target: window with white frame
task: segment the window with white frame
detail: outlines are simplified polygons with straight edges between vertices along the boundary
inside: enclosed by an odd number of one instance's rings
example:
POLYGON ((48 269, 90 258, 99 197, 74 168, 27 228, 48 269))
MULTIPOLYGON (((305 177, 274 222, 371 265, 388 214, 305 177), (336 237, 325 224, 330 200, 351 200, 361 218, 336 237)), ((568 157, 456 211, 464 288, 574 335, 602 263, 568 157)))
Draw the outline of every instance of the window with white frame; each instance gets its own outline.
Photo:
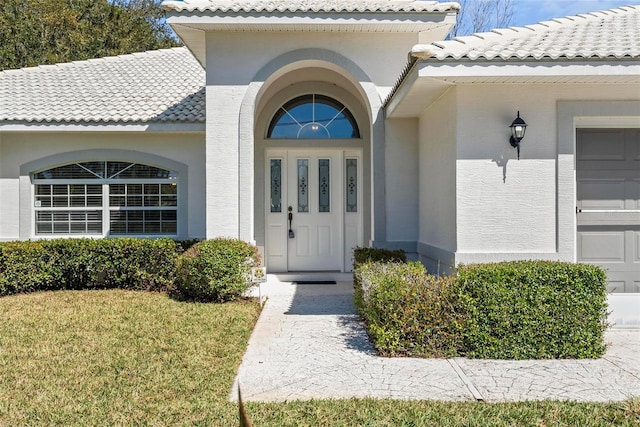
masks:
POLYGON ((69 164, 37 172, 32 175, 34 187, 35 235, 177 235, 178 209, 178 176, 176 172, 144 164, 118 161, 91 161, 69 164))
POLYGON ((294 98, 283 105, 276 111, 267 131, 267 138, 272 139, 347 139, 360 138, 360 133, 354 116, 342 103, 330 97, 318 94, 309 94, 294 98))

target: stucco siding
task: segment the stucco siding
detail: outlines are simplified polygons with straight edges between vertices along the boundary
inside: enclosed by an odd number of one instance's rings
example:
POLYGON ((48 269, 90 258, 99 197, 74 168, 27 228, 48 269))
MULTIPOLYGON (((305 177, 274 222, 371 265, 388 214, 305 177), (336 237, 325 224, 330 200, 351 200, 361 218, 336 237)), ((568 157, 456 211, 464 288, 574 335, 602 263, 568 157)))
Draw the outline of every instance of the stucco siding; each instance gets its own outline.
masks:
POLYGON ((8 175, 8 168, 4 166, 6 155, 3 151, 3 147, 7 145, 3 141, 7 139, 0 132, 0 240, 8 240, 17 239, 19 234, 19 208, 18 185, 18 178, 8 175))
POLYGON ((240 199, 239 176, 240 169, 245 170, 252 168, 252 164, 239 165, 239 130, 238 121, 240 113, 240 109, 246 86, 224 86, 207 86, 207 95, 206 114, 208 119, 206 126, 206 188, 207 238, 220 237, 240 237, 239 208, 240 199))
POLYGON ((523 97, 521 91, 514 88, 502 86, 486 86, 482 87, 460 86, 459 91, 459 118, 456 173, 457 181, 458 237, 458 252, 555 252, 555 202, 556 198, 555 179, 556 150, 555 145, 555 100, 539 97, 539 91, 525 95, 526 105, 519 105, 523 97), (521 144, 521 159, 517 160, 516 151, 508 143, 510 132, 508 127, 515 117, 518 109, 522 110, 521 115, 529 125, 525 138, 521 144))
POLYGON ((640 87, 625 85, 540 85, 459 85, 458 90, 459 98, 456 179, 458 225, 456 262, 494 261, 508 259, 537 258, 575 260, 574 250, 562 254, 558 249, 560 239, 575 241, 575 229, 558 231, 558 215, 574 215, 575 194, 571 196, 574 202, 558 211, 558 182, 570 181, 574 189, 575 171, 572 158, 559 171, 557 107, 559 101, 621 100, 638 98, 640 87), (509 125, 519 111, 529 126, 521 146, 520 161, 516 156, 516 150, 509 145, 509 125))
POLYGON ((18 184, 19 180, 6 177, 0 178, 0 240, 15 240, 19 238, 19 188, 18 184))
POLYGON ((479 160, 458 160, 457 165, 457 184, 459 191, 457 199, 458 223, 458 252, 555 252, 555 161, 534 160, 516 165, 508 165, 507 179, 503 181, 503 167, 490 160, 479 160))
POLYGON ((339 77, 321 81, 340 85, 341 89, 354 95, 364 106, 368 119, 371 153, 365 147, 364 156, 369 156, 374 169, 380 173, 373 181, 370 174, 364 177, 364 184, 374 192, 372 210, 376 213, 364 219, 365 240, 386 241, 386 231, 384 185, 384 127, 381 111, 382 100, 393 85, 406 62, 406 53, 416 41, 417 35, 403 34, 364 34, 248 33, 217 32, 206 35, 207 55, 207 130, 206 142, 207 237, 232 236, 259 243, 263 238, 259 215, 255 215, 256 190, 261 184, 262 177, 255 177, 255 155, 261 148, 256 149, 254 132, 258 132, 257 138, 261 140, 263 129, 255 129, 256 116, 273 95, 271 85, 280 85, 284 88, 303 81, 295 76, 307 70, 313 71, 304 79, 313 79, 312 75, 326 76, 332 73, 339 77))
POLYGON ((444 269, 453 264, 452 254, 456 251, 456 178, 455 169, 457 117, 457 89, 451 89, 422 114, 419 121, 419 208, 420 214, 419 225, 419 243, 418 248, 422 260, 431 271, 437 269, 439 264, 444 269))
POLYGON ((417 34, 371 34, 273 33, 256 33, 252 36, 246 33, 218 32, 207 34, 207 85, 223 84, 228 85, 244 85, 251 81, 256 73, 273 59, 283 54, 301 49, 320 48, 335 52, 349 58, 365 71, 373 83, 380 87, 392 87, 407 61, 407 53, 417 41, 417 34))
MULTIPOLYGON (((64 163, 67 156, 75 158, 74 153, 81 151, 89 155, 93 152, 100 158, 112 152, 123 154, 118 160, 130 160, 125 156, 128 152, 139 161, 147 155, 160 157, 186 165, 188 172, 187 177, 180 178, 187 186, 186 227, 181 233, 184 238, 203 238, 205 234, 205 206, 204 185, 205 171, 203 134, 159 134, 104 132, 100 133, 82 132, 56 133, 42 132, 12 133, 3 134, 0 156, 0 198, 2 205, 2 215, 0 223, 0 239, 7 240, 33 237, 23 231, 30 229, 24 225, 31 222, 33 213, 31 206, 25 203, 24 193, 30 194, 30 176, 20 176, 24 165, 51 156, 64 163)), ((96 158, 88 158, 84 160, 99 160, 96 158)))
POLYGON ((387 121, 385 129, 386 139, 385 169, 386 173, 386 187, 385 191, 387 212, 386 218, 387 226, 387 241, 402 241, 415 243, 418 233, 418 162, 418 121, 414 119, 396 119, 387 121))

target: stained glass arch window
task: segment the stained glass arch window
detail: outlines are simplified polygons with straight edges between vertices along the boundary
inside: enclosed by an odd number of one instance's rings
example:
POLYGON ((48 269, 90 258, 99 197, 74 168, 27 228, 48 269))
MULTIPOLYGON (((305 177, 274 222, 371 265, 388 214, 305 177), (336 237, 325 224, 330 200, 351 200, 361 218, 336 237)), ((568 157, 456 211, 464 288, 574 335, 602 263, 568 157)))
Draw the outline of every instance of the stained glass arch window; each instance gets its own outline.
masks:
POLYGON ((360 133, 355 119, 352 113, 340 102, 327 96, 318 94, 307 94, 290 100, 281 106, 275 114, 268 128, 267 138, 274 139, 347 139, 360 138, 360 133))

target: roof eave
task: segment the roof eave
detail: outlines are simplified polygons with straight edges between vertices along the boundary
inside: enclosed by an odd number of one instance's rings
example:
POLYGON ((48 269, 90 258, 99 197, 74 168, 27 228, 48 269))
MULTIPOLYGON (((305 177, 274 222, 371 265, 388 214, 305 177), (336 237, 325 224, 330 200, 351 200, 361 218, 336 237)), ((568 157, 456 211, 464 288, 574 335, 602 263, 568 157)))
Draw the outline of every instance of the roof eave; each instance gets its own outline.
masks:
POLYGON ((417 59, 420 77, 445 78, 454 80, 458 78, 490 76, 498 78, 502 77, 519 80, 526 81, 533 77, 547 77, 552 78, 556 76, 617 76, 628 75, 637 77, 640 64, 640 57, 627 57, 619 58, 615 57, 565 58, 544 58, 538 59, 530 57, 522 59, 517 58, 501 59, 474 59, 464 58, 460 59, 448 58, 443 60, 431 59, 417 59))
POLYGON ((206 61, 206 32, 278 32, 282 33, 305 32, 332 33, 420 33, 425 35, 426 42, 442 39, 448 34, 456 22, 457 11, 425 13, 353 13, 299 12, 266 14, 258 12, 245 12, 234 14, 218 12, 182 12, 168 11, 167 22, 200 63, 205 67, 206 61))
POLYGON ((453 11, 443 12, 418 13, 412 12, 388 12, 384 13, 374 12, 288 12, 284 13, 278 12, 266 14, 262 12, 247 12, 229 13, 205 11, 201 12, 182 12, 168 11, 167 16, 167 22, 172 26, 183 26, 205 31, 282 31, 288 29, 298 31, 326 31, 326 28, 332 28, 336 31, 363 32, 370 32, 373 25, 381 32, 397 32, 399 28, 411 27, 429 29, 436 25, 448 24, 455 25, 457 12, 453 11))
POLYGON ((630 58, 623 60, 615 58, 599 59, 577 59, 554 60, 496 61, 464 60, 440 60, 434 59, 416 60, 411 71, 396 85, 385 103, 386 114, 388 118, 417 117, 447 90, 452 86, 462 84, 552 84, 556 83, 569 84, 631 84, 640 85, 640 58, 630 58))
POLYGON ((267 15, 296 12, 309 13, 328 13, 355 14, 368 12, 377 13, 409 13, 422 14, 426 13, 459 12, 461 7, 458 2, 427 1, 423 0, 405 1, 395 1, 385 0, 377 2, 368 0, 349 0, 342 3, 340 1, 330 2, 298 0, 276 1, 265 2, 261 1, 241 1, 233 2, 226 0, 219 1, 211 0, 163 0, 160 5, 166 12, 177 13, 213 13, 233 15, 252 13, 259 13, 267 15))

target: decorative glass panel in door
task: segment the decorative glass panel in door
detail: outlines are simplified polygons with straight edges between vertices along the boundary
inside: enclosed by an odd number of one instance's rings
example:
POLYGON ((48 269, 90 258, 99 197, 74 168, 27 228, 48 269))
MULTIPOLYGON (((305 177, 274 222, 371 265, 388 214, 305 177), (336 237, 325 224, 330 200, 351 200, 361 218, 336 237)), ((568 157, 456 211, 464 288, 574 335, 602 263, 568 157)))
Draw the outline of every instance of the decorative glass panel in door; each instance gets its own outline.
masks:
POLYGON ((281 165, 282 163, 281 159, 271 159, 270 162, 270 211, 273 212, 281 212, 282 196, 281 189, 282 181, 282 169, 281 165))
POLYGON ((330 197, 331 193, 330 188, 330 159, 318 159, 318 166, 319 178, 318 183, 319 187, 318 191, 319 195, 319 212, 330 212, 330 197))
POLYGON ((297 188, 298 212, 309 212, 309 203, 308 186, 309 180, 308 176, 309 168, 308 169, 309 159, 297 159, 297 180, 298 186, 297 188))
POLYGON ((357 159, 346 159, 346 212, 358 212, 357 198, 358 194, 357 189, 357 159))

